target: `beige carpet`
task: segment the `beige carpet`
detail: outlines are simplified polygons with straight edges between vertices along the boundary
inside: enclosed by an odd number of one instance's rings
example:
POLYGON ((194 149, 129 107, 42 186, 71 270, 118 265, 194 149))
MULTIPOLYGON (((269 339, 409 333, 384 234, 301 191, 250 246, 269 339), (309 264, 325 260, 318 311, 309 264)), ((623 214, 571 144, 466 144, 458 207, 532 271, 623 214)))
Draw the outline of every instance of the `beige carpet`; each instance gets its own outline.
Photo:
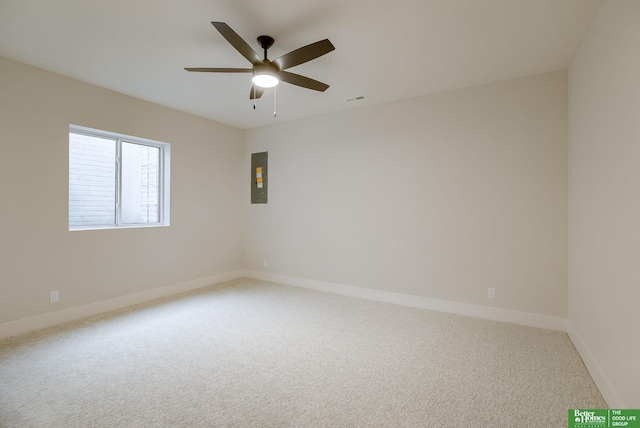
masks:
POLYGON ((495 427, 567 427, 567 408, 603 408, 607 407, 566 334, 448 314, 357 299, 251 280, 239 280, 50 329, 0 341, 0 427, 495 427))

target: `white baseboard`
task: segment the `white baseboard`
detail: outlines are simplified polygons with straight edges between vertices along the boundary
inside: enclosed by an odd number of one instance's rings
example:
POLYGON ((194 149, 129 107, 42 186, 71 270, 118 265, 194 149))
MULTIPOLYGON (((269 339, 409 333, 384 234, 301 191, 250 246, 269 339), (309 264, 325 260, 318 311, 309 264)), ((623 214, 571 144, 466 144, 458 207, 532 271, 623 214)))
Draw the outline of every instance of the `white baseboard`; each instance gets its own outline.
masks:
POLYGON ((280 283, 282 284, 371 300, 456 314, 516 324, 566 332, 566 319, 558 317, 504 309, 437 299, 352 286, 305 279, 301 278, 250 270, 246 270, 241 272, 245 277, 280 283))
POLYGON ((563 318, 551 316, 463 303, 339 284, 250 270, 238 270, 128 295, 11 322, 0 324, 0 339, 106 312, 187 291, 243 277, 250 278, 359 298, 468 316, 540 328, 567 332, 576 349, 610 408, 622 409, 627 408, 619 397, 571 322, 563 318))
POLYGON ((242 271, 232 271, 225 273, 206 277, 128 295, 53 312, 11 322, 0 324, 0 339, 55 325, 114 310, 183 292, 239 278, 242 276, 242 271))
POLYGON ((560 331, 567 331, 567 321, 563 318, 524 312, 429 298, 425 297, 332 283, 250 270, 239 270, 211 276, 93 303, 6 323, 0 325, 0 339, 74 320, 145 302, 153 299, 167 296, 243 277, 275 282, 282 284, 371 300, 486 319, 560 331))
POLYGON ((613 409, 626 409, 628 408, 615 391, 605 374, 582 339, 580 335, 571 322, 567 319, 566 326, 566 330, 577 351, 581 357, 586 367, 608 405, 613 409))

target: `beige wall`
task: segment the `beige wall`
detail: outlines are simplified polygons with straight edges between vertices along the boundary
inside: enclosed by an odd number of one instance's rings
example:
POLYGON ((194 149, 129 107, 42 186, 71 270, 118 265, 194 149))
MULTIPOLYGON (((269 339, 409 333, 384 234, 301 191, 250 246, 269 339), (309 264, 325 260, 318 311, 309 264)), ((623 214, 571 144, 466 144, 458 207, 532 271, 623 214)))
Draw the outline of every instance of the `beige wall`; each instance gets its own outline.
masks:
POLYGON ((316 280, 556 316, 566 318, 567 304, 567 74, 563 71, 460 90, 245 131, 245 203, 248 211, 244 266, 251 269, 316 280), (249 153, 269 151, 269 205, 249 205, 249 153), (487 299, 487 287, 497 288, 497 300, 487 299), (269 268, 263 268, 263 259, 269 259, 269 268))
POLYGON ((569 298, 569 321, 573 326, 612 390, 610 403, 619 407, 640 408, 640 227, 640 54, 640 2, 636 0, 612 0, 603 2, 569 70, 569 298))
POLYGON ((3 155, 0 164, 3 201, 0 281, 4 298, 0 302, 0 323, 11 321, 244 268, 349 285, 562 317, 566 317, 567 297, 566 72, 557 72, 255 129, 244 132, 4 59, 0 61, 0 114, 3 155), (172 225, 168 228, 67 232, 67 131, 70 123, 172 143, 172 225), (249 152, 270 151, 269 205, 249 205, 249 152), (60 289, 61 303, 48 304, 48 291, 60 289), (497 288, 497 300, 486 299, 487 287, 497 288))
POLYGON ((0 324, 29 317, 240 269, 242 261, 242 219, 237 215, 243 208, 240 193, 243 149, 240 131, 235 129, 14 62, 0 57, 0 265, 0 324), (68 232, 68 130, 69 123, 172 143, 171 227, 161 228, 68 232), (61 301, 55 305, 48 302, 50 290, 59 290, 61 301))

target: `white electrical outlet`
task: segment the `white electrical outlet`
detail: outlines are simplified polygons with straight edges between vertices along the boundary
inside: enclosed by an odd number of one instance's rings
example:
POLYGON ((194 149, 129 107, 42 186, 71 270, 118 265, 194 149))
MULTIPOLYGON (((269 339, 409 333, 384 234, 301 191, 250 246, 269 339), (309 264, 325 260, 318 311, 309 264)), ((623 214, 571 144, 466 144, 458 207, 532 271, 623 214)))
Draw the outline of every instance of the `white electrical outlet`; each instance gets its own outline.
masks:
POLYGON ((59 301, 59 291, 51 291, 50 294, 50 303, 55 303, 59 301))
POLYGON ((495 299, 496 297, 496 292, 495 288, 488 288, 488 298, 495 299))
POLYGON ((264 267, 268 267, 268 260, 266 259, 264 259, 263 263, 264 267))

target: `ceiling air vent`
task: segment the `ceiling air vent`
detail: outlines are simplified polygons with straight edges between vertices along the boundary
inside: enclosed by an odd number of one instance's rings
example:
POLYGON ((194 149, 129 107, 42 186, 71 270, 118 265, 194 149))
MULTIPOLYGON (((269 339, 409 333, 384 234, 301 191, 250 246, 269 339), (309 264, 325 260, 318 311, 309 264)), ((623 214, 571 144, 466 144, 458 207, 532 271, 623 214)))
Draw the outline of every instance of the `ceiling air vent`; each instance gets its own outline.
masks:
POLYGON ((366 99, 366 97, 367 96, 362 95, 358 96, 346 99, 347 102, 360 101, 366 99))

